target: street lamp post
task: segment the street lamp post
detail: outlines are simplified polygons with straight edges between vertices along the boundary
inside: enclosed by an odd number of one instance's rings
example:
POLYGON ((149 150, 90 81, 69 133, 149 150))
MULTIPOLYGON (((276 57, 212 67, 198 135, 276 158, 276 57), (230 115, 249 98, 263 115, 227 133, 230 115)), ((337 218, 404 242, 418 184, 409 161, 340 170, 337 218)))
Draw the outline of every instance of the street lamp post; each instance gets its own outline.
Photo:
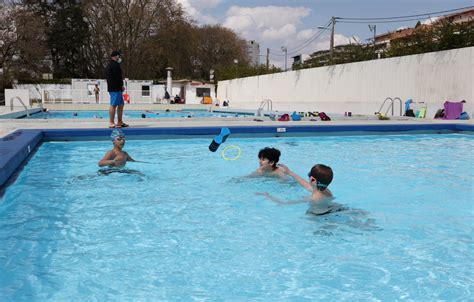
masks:
POLYGON ((376 58, 376 25, 368 25, 369 29, 374 32, 373 45, 374 51, 374 55, 376 58))
POLYGON ((239 77, 238 76, 238 59, 234 59, 235 69, 235 78, 239 77))
POLYGON ((333 16, 331 19, 331 32, 330 49, 330 53, 331 63, 333 62, 334 44, 335 26, 336 21, 336 17, 333 16))
MULTIPOLYGON (((332 64, 333 58, 334 38, 335 22, 336 17, 332 17, 331 20, 331 28, 330 45, 330 60, 332 64)), ((319 26, 316 28, 323 30, 327 30, 329 29, 329 25, 328 27, 323 27, 319 26)))
POLYGON ((281 49, 284 53, 285 51, 285 71, 287 71, 287 47, 283 46, 282 45, 281 49))

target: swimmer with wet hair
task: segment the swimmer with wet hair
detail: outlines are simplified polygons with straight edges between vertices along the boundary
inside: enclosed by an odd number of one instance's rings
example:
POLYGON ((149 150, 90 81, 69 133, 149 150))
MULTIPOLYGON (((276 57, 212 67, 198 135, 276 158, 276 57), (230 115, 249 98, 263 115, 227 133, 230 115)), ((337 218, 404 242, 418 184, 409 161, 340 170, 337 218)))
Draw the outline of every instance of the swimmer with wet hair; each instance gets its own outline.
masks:
POLYGON ((333 173, 332 169, 328 166, 321 164, 317 164, 313 166, 308 174, 309 181, 304 179, 292 171, 285 165, 279 165, 282 172, 294 178, 302 187, 306 189, 312 193, 311 198, 312 201, 317 202, 326 199, 332 199, 333 197, 332 192, 327 188, 333 179, 333 173))
POLYGON ((277 164, 278 164, 281 154, 279 150, 275 148, 266 147, 260 150, 258 154, 259 162, 259 168, 250 175, 250 177, 265 176, 275 177, 282 178, 287 178, 286 174, 283 172, 277 164))
MULTIPOLYGON (((302 187, 311 192, 311 196, 309 198, 311 205, 307 212, 308 214, 321 215, 331 213, 342 209, 341 205, 331 201, 334 199, 332 192, 328 188, 333 179, 333 172, 330 167, 322 164, 317 164, 313 166, 308 174, 309 181, 304 179, 289 169, 286 165, 280 164, 279 167, 283 173, 295 179, 302 187)), ((267 192, 258 192, 257 195, 262 195, 279 204, 292 204, 304 202, 309 200, 285 201, 271 195, 267 192)))

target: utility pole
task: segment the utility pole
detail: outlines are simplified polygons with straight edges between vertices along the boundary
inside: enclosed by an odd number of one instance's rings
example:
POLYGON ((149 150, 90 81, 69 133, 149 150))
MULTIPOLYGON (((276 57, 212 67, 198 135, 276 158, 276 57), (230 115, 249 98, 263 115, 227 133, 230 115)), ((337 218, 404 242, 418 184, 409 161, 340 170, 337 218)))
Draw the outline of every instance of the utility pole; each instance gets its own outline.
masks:
POLYGON ((330 48, 330 53, 331 65, 333 61, 334 45, 334 41, 335 29, 336 17, 333 16, 331 19, 331 31, 330 48))
POLYGON ((376 25, 368 25, 370 30, 374 32, 373 44, 374 54, 375 58, 377 58, 376 47, 376 25))
POLYGON ((267 48, 266 59, 266 68, 268 71, 269 67, 269 58, 270 50, 271 49, 267 48))
POLYGON ((282 45, 281 49, 284 53, 285 51, 285 71, 287 71, 287 47, 283 46, 282 45))

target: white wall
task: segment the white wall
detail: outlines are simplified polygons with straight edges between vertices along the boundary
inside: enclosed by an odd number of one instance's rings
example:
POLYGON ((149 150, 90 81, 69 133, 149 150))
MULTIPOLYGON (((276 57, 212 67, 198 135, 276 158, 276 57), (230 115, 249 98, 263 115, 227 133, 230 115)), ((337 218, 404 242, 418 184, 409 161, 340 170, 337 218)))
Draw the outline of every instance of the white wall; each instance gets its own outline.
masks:
POLYGON ((433 117, 438 108, 442 108, 445 100, 467 100, 464 109, 473 117, 473 70, 473 51, 474 47, 415 55, 331 66, 223 81, 219 82, 217 96, 219 100, 230 100, 231 107, 256 110, 263 99, 271 99, 273 103, 273 109, 281 111, 323 111, 331 113, 343 113, 349 110, 355 114, 373 114, 380 109, 382 102, 388 97, 400 97, 403 102, 410 97, 416 103, 411 107, 416 109, 423 105, 418 102, 425 102, 428 106, 427 117, 433 117))
POLYGON ((5 89, 5 106, 21 107, 25 106, 30 107, 31 105, 29 91, 28 89, 5 89))
MULTIPOLYGON (((15 87, 13 88, 20 89, 27 89, 29 92, 29 96, 30 100, 37 99, 37 100, 42 99, 42 91, 46 90, 53 91, 66 90, 70 90, 72 85, 68 84, 18 84, 13 86, 15 87)), ((70 99, 70 95, 69 93, 69 97, 70 99)))

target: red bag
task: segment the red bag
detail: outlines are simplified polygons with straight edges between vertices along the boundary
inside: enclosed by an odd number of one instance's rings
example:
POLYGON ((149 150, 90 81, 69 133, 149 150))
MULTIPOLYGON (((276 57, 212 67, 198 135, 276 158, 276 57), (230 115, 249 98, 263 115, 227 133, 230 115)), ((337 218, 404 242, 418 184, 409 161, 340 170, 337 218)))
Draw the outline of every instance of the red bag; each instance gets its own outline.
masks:
POLYGON ((283 114, 279 119, 278 117, 278 121, 288 121, 290 120, 290 116, 287 114, 283 114))
POLYGON ((329 116, 327 116, 324 112, 320 112, 319 115, 320 119, 323 121, 329 121, 331 120, 329 116))

